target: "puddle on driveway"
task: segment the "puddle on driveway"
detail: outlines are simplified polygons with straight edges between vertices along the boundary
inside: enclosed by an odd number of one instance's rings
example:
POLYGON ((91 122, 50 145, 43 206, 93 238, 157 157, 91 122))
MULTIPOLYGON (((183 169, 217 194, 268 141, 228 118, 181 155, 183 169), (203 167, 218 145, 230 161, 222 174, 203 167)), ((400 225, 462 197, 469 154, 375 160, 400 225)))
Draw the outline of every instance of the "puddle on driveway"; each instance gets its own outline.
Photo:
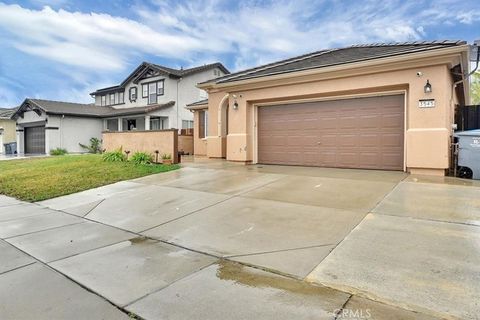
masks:
POLYGON ((286 277, 244 266, 240 264, 226 261, 219 261, 216 276, 222 280, 232 281, 239 285, 251 287, 259 289, 270 289, 279 290, 296 294, 312 296, 327 296, 333 293, 335 290, 328 288, 309 284, 299 280, 291 279, 286 277))
POLYGON ((129 239, 130 243, 133 245, 137 244, 141 244, 147 241, 149 239, 146 237, 134 237, 136 238, 129 239))

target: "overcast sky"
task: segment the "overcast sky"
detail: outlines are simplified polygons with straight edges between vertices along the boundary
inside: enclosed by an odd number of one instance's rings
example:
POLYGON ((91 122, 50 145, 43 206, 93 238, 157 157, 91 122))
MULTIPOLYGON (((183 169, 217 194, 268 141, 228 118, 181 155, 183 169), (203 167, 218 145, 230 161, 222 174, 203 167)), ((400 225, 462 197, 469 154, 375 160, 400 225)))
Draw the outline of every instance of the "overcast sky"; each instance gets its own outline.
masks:
POLYGON ((14 107, 27 97, 79 102, 92 102, 89 93, 99 88, 118 84, 143 60, 174 67, 188 67, 219 61, 233 71, 320 49, 368 43, 444 39, 459 39, 471 42, 480 38, 480 0, 445 0, 321 1, 309 0, 281 1, 186 1, 176 0, 130 1, 50 0, 0 1, 0 107, 14 107))

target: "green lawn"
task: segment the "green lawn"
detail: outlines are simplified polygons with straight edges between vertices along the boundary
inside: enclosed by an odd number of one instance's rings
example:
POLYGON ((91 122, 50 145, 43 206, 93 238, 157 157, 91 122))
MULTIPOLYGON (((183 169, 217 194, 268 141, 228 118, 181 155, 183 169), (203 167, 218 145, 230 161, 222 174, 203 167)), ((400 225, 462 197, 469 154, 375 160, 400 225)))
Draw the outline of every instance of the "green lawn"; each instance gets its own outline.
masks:
POLYGON ((178 165, 167 166, 163 165, 137 165, 127 162, 104 162, 100 155, 70 155, 54 157, 36 158, 18 160, 0 161, 0 193, 23 200, 33 202, 73 193, 120 181, 172 170, 179 169, 178 165))

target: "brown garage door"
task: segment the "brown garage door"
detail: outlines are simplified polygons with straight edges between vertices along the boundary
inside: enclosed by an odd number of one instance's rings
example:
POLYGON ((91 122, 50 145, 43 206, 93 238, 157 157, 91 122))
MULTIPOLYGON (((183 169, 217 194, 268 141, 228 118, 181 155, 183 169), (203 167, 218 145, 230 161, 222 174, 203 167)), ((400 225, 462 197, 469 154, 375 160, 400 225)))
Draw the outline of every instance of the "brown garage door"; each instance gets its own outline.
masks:
POLYGON ((259 107, 258 112, 258 163, 353 168, 403 170, 404 132, 404 95, 394 95, 351 99, 259 107))
POLYGON ((32 154, 45 154, 45 126, 39 126, 37 127, 30 127, 24 128, 25 148, 25 153, 32 154))

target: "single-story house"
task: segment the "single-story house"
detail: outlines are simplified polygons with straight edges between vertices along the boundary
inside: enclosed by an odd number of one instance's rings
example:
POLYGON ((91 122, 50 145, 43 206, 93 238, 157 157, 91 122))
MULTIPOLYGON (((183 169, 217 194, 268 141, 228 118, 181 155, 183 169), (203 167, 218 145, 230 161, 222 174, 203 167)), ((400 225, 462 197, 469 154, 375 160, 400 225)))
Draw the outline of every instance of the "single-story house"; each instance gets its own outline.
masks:
POLYGON ((92 104, 83 104, 35 99, 26 99, 11 118, 17 121, 17 148, 19 153, 32 154, 39 154, 46 153, 53 149, 62 148, 72 153, 78 153, 87 152, 79 144, 89 145, 89 140, 93 137, 102 139, 102 131, 107 130, 108 120, 113 117, 117 118, 119 128, 128 126, 127 120, 123 118, 134 115, 138 118, 143 115, 144 124, 139 121, 136 125, 138 130, 144 130, 145 126, 150 126, 150 113, 170 107, 175 103, 173 101, 163 104, 151 105, 139 107, 116 109, 109 106, 99 107, 92 104))
POLYGON ((15 111, 15 109, 4 108, 0 108, 0 154, 6 153, 5 152, 4 144, 11 143, 16 141, 15 126, 15 121, 12 120, 11 117, 15 111))
POLYGON ((198 84, 199 88, 206 90, 209 94, 208 100, 187 106, 195 115, 195 154, 249 163, 394 170, 423 174, 444 175, 450 165, 451 157, 450 145, 453 130, 455 105, 469 102, 468 82, 464 81, 464 75, 469 69, 469 47, 463 40, 363 45, 324 50, 234 73, 198 84))

